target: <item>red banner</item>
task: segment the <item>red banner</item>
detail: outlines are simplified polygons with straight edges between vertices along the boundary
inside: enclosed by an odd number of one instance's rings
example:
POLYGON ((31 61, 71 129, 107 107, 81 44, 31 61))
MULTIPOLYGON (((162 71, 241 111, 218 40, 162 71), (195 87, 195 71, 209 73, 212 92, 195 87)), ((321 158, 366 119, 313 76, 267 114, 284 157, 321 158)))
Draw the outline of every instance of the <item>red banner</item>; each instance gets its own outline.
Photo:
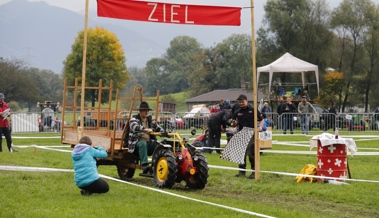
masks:
POLYGON ((241 8, 233 7, 210 6, 194 5, 175 4, 156 2, 152 2, 128 0, 97 0, 98 6, 98 16, 102 17, 106 17, 140 21, 165 23, 197 25, 215 25, 236 26, 240 25, 241 8))

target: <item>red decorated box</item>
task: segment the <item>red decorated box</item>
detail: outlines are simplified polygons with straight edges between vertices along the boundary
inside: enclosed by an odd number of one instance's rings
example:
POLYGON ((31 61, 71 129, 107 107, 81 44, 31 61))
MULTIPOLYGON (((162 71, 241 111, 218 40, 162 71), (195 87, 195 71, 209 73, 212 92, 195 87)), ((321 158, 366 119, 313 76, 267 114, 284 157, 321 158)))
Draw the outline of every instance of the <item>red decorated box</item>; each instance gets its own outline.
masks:
MULTIPOLYGON (((345 144, 333 144, 325 146, 320 145, 322 144, 318 140, 317 153, 317 175, 320 176, 340 178, 347 178, 347 152, 345 144)), ((320 182, 324 182, 324 179, 320 178, 317 180, 320 182)), ((338 180, 341 181, 343 180, 338 180)))

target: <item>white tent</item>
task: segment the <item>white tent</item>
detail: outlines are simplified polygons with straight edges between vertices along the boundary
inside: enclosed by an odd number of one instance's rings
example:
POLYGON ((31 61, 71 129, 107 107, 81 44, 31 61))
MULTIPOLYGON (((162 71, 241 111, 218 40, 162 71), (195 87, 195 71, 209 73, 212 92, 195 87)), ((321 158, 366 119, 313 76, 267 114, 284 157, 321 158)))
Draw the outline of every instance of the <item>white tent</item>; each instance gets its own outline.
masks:
POLYGON ((261 72, 265 72, 269 73, 269 93, 271 93, 271 85, 273 73, 278 72, 301 73, 302 79, 302 84, 304 89, 305 86, 304 73, 308 71, 313 71, 315 72, 317 87, 318 95, 319 93, 319 85, 318 66, 307 62, 293 56, 289 53, 287 52, 282 56, 278 59, 268 65, 257 68, 257 84, 258 86, 259 77, 261 72))

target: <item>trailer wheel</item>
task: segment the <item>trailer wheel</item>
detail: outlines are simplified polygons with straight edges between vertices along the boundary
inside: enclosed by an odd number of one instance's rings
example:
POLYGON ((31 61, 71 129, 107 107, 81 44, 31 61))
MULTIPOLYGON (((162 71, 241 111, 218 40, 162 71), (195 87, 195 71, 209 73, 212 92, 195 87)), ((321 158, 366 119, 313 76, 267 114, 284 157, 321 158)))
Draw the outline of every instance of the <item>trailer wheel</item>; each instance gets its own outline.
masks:
POLYGON ((117 171, 119 176, 121 180, 125 180, 125 181, 130 179, 133 178, 135 172, 135 168, 128 168, 122 165, 122 163, 118 163, 120 164, 117 164, 117 171))
POLYGON ((163 150, 159 150, 156 154, 155 153, 152 159, 153 163, 153 167, 154 179, 157 186, 157 187, 162 188, 171 188, 175 183, 177 175, 177 164, 175 158, 171 150, 165 149, 161 149, 163 150))
POLYGON ((204 155, 205 154, 199 153, 201 152, 196 152, 193 157, 197 155, 198 159, 196 162, 194 159, 194 166, 196 167, 196 171, 195 175, 192 176, 187 179, 186 180, 186 186, 192 189, 204 189, 206 184, 207 184, 207 178, 209 177, 208 172, 209 170, 207 161, 204 155))

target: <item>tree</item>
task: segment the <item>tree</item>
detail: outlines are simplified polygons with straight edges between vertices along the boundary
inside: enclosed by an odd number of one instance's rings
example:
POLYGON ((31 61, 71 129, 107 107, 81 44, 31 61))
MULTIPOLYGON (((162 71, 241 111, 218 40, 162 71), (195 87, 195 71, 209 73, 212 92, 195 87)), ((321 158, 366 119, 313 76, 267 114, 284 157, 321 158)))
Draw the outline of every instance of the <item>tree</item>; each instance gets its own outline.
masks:
POLYGON ((163 58, 154 58, 150 60, 149 60, 146 65, 146 89, 145 89, 147 94, 154 95, 158 89, 159 90, 160 90, 162 94, 167 94, 168 92, 167 86, 174 86, 178 85, 178 84, 170 80, 169 76, 169 72, 166 70, 167 66, 167 60, 163 58))
MULTIPOLYGON (((282 1, 267 1, 265 7, 265 15, 262 27, 258 30, 257 45, 257 66, 263 66, 275 60, 286 52, 288 52, 295 56, 314 64, 318 65, 320 74, 322 76, 326 67, 330 63, 333 40, 333 35, 328 22, 329 15, 330 11, 325 0, 284 0, 282 1)), ((284 74, 276 74, 274 80, 277 79, 283 84, 290 82, 295 83, 300 83, 302 79, 291 74, 282 73, 284 74)), ((307 74, 306 78, 309 82, 312 78, 312 74, 307 74)))
POLYGON ((363 83, 366 84, 364 94, 365 92, 365 112, 368 113, 369 96, 372 85, 378 83, 379 79, 378 73, 378 69, 375 69, 379 61, 379 12, 378 7, 371 8, 373 14, 372 18, 374 18, 368 22, 369 27, 363 35, 364 41, 364 46, 368 56, 368 69, 364 79, 363 83), (375 74, 376 71, 376 76, 375 74))
POLYGON ((241 82, 244 85, 252 80, 251 67, 251 37, 246 34, 233 34, 214 47, 206 48, 202 54, 198 56, 198 60, 202 63, 202 67, 192 73, 190 77, 191 91, 191 96, 195 96, 207 92, 217 89, 241 88, 241 82))
POLYGON ((153 58, 148 61, 145 69, 146 71, 146 89, 148 94, 155 94, 158 89, 160 90, 161 94, 175 93, 185 91, 190 87, 189 77, 195 72, 202 67, 200 58, 203 52, 203 49, 200 43, 198 43, 196 39, 188 36, 177 36, 170 42, 170 46, 162 57, 158 58, 153 58))
POLYGON ((52 71, 48 70, 41 70, 36 68, 32 68, 28 70, 28 73, 33 77, 36 82, 36 84, 39 88, 40 92, 40 97, 39 95, 38 101, 41 102, 48 100, 54 102, 62 102, 63 98, 63 79, 59 76, 61 75, 56 74, 52 71))
POLYGON ((324 77, 325 85, 323 89, 321 89, 320 94, 320 104, 325 106, 329 106, 331 102, 338 102, 337 106, 341 107, 342 95, 342 87, 346 86, 345 85, 345 81, 343 72, 331 71, 333 72, 328 72, 324 77))
POLYGON ((201 44, 194 38, 187 36, 178 36, 173 39, 170 43, 170 47, 168 48, 164 57, 167 62, 166 69, 168 73, 168 80, 172 82, 171 85, 166 87, 163 93, 174 93, 183 91, 187 90, 190 86, 188 79, 189 75, 202 67, 199 57, 203 51, 201 44))
MULTIPOLYGON (((337 8, 333 12, 331 20, 331 24, 338 32, 342 42, 350 39, 352 42, 352 52, 351 57, 346 64, 348 65, 346 72, 345 70, 347 80, 342 108, 342 112, 344 112, 346 104, 348 100, 351 91, 350 87, 354 81, 353 77, 362 73, 362 69, 359 63, 365 57, 362 53, 363 47, 361 43, 363 39, 362 35, 366 29, 367 31, 369 21, 373 19, 372 7, 374 7, 373 3, 368 0, 343 0, 337 8)), ((344 60, 343 55, 341 59, 344 60)), ((342 60, 341 62, 339 63, 343 64, 342 60)))
POLYGON ((0 82, 1 92, 5 95, 8 102, 13 101, 23 103, 27 103, 30 112, 32 105, 35 105, 40 95, 40 91, 37 85, 37 81, 29 74, 28 69, 24 65, 23 61, 15 59, 11 60, 0 58, 0 67, 1 77, 0 82))
POLYGON ((202 68, 195 71, 189 76, 190 89, 190 98, 210 91, 218 87, 218 84, 220 84, 220 78, 217 74, 218 67, 220 67, 220 63, 218 61, 219 56, 216 52, 216 47, 211 47, 209 48, 205 48, 203 54, 199 56, 199 60, 200 60, 202 64, 202 68))
POLYGON ((251 71, 252 67, 251 48, 252 45, 251 40, 251 36, 244 34, 234 34, 227 38, 217 45, 216 50, 218 57, 219 66, 216 71, 219 78, 220 84, 219 88, 240 88, 242 83, 248 82, 252 81, 252 75, 251 71))
MULTIPOLYGON (((96 27, 88 29, 88 35, 86 67, 86 86, 91 86, 98 87, 98 83, 101 78, 103 82, 103 86, 109 86, 112 79, 114 91, 116 88, 123 89, 129 76, 127 72, 126 61, 122 47, 116 35, 103 28, 96 27)), ((72 47, 71 53, 67 56, 65 61, 63 62, 64 66, 63 75, 68 80, 68 84, 74 84, 75 78, 79 78, 81 82, 83 56, 84 38, 84 31, 80 31, 72 47)), ((86 92, 85 100, 92 100, 92 107, 98 95, 95 90, 91 90, 91 92, 86 92)), ((106 102, 107 98, 102 98, 102 103, 106 102)))

